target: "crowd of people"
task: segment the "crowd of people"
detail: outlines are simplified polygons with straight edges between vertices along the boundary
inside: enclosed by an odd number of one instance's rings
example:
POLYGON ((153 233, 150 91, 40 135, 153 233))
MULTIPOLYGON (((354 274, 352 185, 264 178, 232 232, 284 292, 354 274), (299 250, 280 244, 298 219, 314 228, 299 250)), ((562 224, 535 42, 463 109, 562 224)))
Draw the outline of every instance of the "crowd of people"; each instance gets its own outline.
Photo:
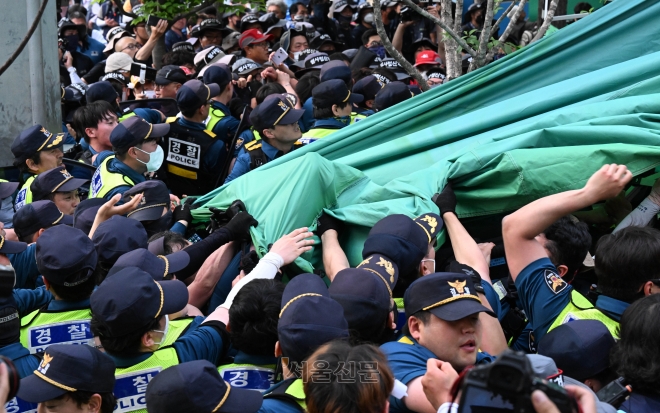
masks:
MULTIPOLYGON (((281 156, 421 93, 408 73, 383 50, 370 3, 267 1, 265 14, 237 6, 204 9, 191 18, 170 22, 161 19, 148 28, 140 16, 140 1, 71 4, 59 24, 63 121, 59 134, 37 124, 21 132, 10 145, 20 182, 0 181, 0 396, 7 412, 349 412, 438 413, 470 411, 603 412, 660 412, 660 359, 654 326, 660 318, 660 231, 656 230, 660 203, 660 179, 652 187, 641 185, 624 165, 606 164, 580 188, 540 198, 503 217, 492 217, 489 237, 456 216, 457 200, 450 182, 431 198, 436 208, 416 217, 398 214, 386 216, 369 229, 362 251, 362 262, 352 268, 340 241, 351 231, 328 210, 319 211, 315 222, 268 241, 268 251, 260 257, 251 241, 251 228, 269 225, 250 216, 251 206, 237 200, 226 211, 214 210, 209 222, 194 222, 195 199, 281 156), (313 248, 320 250, 322 266, 314 273, 301 273, 293 261, 313 248), (153 61, 163 40, 166 50, 157 66, 153 61)), ((409 19, 400 2, 381 0, 381 16, 393 43, 433 86, 446 82, 436 29, 429 20, 409 19)), ((483 5, 477 1, 466 13, 465 32, 483 27, 483 5)), ((518 39, 523 42, 534 28, 521 24, 518 39)), ((439 3, 425 5, 437 14, 439 3)))

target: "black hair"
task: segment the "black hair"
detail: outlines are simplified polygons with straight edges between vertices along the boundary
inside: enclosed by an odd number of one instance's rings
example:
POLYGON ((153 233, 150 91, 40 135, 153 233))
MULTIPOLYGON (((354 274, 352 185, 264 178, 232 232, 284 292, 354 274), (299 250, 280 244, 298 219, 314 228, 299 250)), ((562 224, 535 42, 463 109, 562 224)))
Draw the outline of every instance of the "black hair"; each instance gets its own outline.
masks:
POLYGON ((355 83, 356 83, 362 79, 370 75, 372 75, 373 71, 371 68, 365 67, 361 67, 363 68, 356 69, 352 71, 352 78, 354 82, 355 83))
POLYGON ((576 4, 574 8, 574 12, 575 14, 579 14, 583 12, 585 12, 589 13, 593 8, 593 6, 587 2, 581 2, 576 4))
POLYGON ((301 103, 306 102, 312 95, 312 89, 321 83, 320 78, 318 71, 311 71, 307 73, 300 78, 295 88, 296 93, 299 98, 301 103))
MULTIPOLYGON (((313 104, 313 115, 315 119, 323 119, 334 118, 334 114, 332 110, 332 106, 328 107, 319 107, 313 104)), ((341 102, 336 104, 339 109, 343 109, 350 105, 350 102, 341 102)))
POLYGON ((255 96, 257 104, 261 104, 267 96, 275 94, 279 94, 286 93, 286 90, 281 84, 273 82, 265 84, 258 89, 255 96))
POLYGON ((329 57, 331 61, 336 60, 342 61, 346 61, 350 62, 350 60, 346 55, 341 52, 335 52, 331 54, 330 53, 329 57))
POLYGON ((82 13, 82 11, 73 9, 75 10, 68 9, 67 11, 68 13, 68 18, 72 20, 73 19, 84 19, 86 23, 87 22, 86 13, 82 13))
POLYGON ((245 122, 249 119, 249 115, 251 108, 242 101, 239 97, 234 97, 229 101, 227 105, 229 109, 231 114, 235 119, 240 120, 244 110, 246 106, 249 108, 245 112, 247 118, 243 121, 245 122))
POLYGON ((164 54, 162 58, 162 66, 169 65, 183 66, 187 64, 194 65, 194 58, 195 54, 191 52, 183 50, 169 52, 164 54))
POLYGON ((71 18, 71 14, 75 12, 79 12, 86 16, 88 12, 86 8, 81 4, 73 4, 67 9, 67 13, 68 13, 70 18, 71 18))
POLYGON ((660 294, 652 294, 634 303, 627 308, 622 315, 618 332, 621 339, 613 347, 610 357, 612 366, 632 387, 636 393, 654 395, 660 394, 660 349, 657 344, 660 340, 660 294))
POLYGON ((645 282, 655 278, 660 278, 660 232, 655 228, 630 226, 615 233, 601 237, 598 242, 595 255, 595 272, 598 279, 598 288, 605 295, 622 301, 631 302, 639 296, 639 292, 645 282))
POLYGON ((382 67, 378 67, 372 71, 372 74, 379 74, 383 76, 392 82, 397 81, 397 77, 395 73, 389 69, 382 67))
MULTIPOLYGON (((62 300, 72 302, 81 301, 89 298, 96 286, 96 281, 92 275, 86 281, 74 286, 62 286, 50 283, 50 288, 54 294, 62 300)), ((72 278, 76 279, 87 275, 91 271, 88 269, 84 269, 72 274, 72 278)))
POLYGON ((308 13, 309 11, 309 10, 305 4, 300 2, 295 2, 297 3, 293 3, 289 8, 289 14, 293 20, 293 16, 294 16, 297 14, 299 5, 300 6, 302 6, 308 9, 308 13))
POLYGON ((119 97, 121 97, 125 86, 123 83, 115 79, 110 79, 106 80, 108 81, 115 91, 119 97))
POLYGON ((192 118, 196 113, 202 105, 199 106, 194 108, 179 108, 182 115, 187 118, 192 118))
POLYGON ((29 244, 33 242, 32 240, 34 236, 36 233, 36 231, 32 233, 28 234, 20 234, 19 236, 19 232, 14 231, 17 236, 19 241, 22 242, 29 244))
POLYGON ((90 325, 93 334, 99 337, 104 350, 111 355, 127 357, 134 357, 140 353, 141 341, 142 336, 148 332, 159 328, 162 316, 152 321, 142 328, 134 332, 117 337, 111 336, 108 328, 103 321, 99 320, 95 314, 92 314, 90 325))
POLYGON ((90 128, 97 128, 99 123, 105 120, 107 121, 116 116, 111 104, 103 100, 99 100, 82 107, 73 114, 72 126, 78 136, 82 136, 87 143, 90 143, 90 138, 85 134, 85 129, 90 128))
POLYGON ((14 159, 13 164, 13 166, 17 167, 22 174, 28 173, 32 174, 33 173, 28 167, 26 162, 29 159, 33 161, 35 165, 39 165, 40 163, 40 153, 42 153, 38 151, 29 156, 24 160, 14 159))
POLYGON ((246 284, 236 296, 229 310, 229 331, 232 347, 251 355, 272 356, 278 337, 277 328, 284 285, 279 281, 267 279, 256 279, 246 284))
POLYGON ((361 38, 362 44, 363 45, 366 47, 366 46, 369 42, 369 38, 373 36, 377 36, 378 34, 376 29, 368 29, 363 33, 361 38))
POLYGON ((95 281, 96 285, 100 285, 105 279, 114 263, 111 264, 102 262, 102 261, 98 259, 97 264, 92 277, 95 281))
POLYGON ((153 235, 149 239, 149 243, 161 237, 164 237, 163 243, 165 256, 174 253, 173 247, 178 246, 183 250, 188 244, 187 239, 181 234, 176 232, 170 231, 163 231, 153 235))
POLYGON ((83 404, 88 404, 94 394, 99 394, 101 397, 101 402, 100 413, 112 413, 114 409, 117 400, 112 392, 102 393, 91 392, 81 391, 76 391, 74 392, 67 392, 62 395, 58 397, 54 398, 54 400, 61 400, 69 398, 77 405, 78 409, 81 409, 83 404))
MULTIPOLYGON (((432 314, 428 311, 422 310, 411 315, 418 319, 422 324, 427 325, 430 323, 431 317, 432 314)), ((406 321, 402 329, 402 334, 405 335, 409 336, 410 335, 410 331, 408 325, 407 318, 406 321)))
POLYGON ((543 233, 548 241, 545 246, 550 254, 550 259, 555 266, 566 265, 568 270, 565 276, 567 281, 571 281, 580 268, 586 256, 591 245, 592 239, 586 224, 568 216, 561 218, 549 226, 543 233))

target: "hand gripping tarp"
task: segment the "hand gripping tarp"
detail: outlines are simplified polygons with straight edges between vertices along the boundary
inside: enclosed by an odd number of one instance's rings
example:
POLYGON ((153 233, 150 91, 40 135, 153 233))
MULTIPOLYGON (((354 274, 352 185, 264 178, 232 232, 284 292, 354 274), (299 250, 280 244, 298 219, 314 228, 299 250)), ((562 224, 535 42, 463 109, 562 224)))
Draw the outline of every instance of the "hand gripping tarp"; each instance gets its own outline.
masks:
MULTIPOLYGON (((207 220, 209 207, 227 208, 234 199, 241 199, 260 224, 251 234, 260 256, 280 236, 302 226, 315 227, 316 219, 323 210, 348 223, 340 239, 352 265, 359 263, 364 240, 373 223, 387 215, 400 212, 412 217, 438 208, 429 200, 451 180, 458 198, 458 213, 461 218, 509 212, 539 197, 583 186, 591 174, 605 163, 625 163, 635 175, 660 166, 660 27, 654 17, 660 14, 660 0, 617 0, 579 21, 507 57, 343 129, 334 134, 265 165, 201 198, 194 217, 207 220)), ((319 247, 295 261, 302 271, 321 265, 319 247)))

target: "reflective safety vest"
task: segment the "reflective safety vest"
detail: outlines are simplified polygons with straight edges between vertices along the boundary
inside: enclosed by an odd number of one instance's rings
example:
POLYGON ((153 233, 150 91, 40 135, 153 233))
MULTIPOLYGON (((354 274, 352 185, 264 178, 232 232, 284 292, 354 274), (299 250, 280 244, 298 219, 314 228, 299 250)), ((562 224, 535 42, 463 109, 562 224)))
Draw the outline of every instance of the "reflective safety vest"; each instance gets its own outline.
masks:
POLYGON ((45 309, 40 309, 32 312, 21 319, 20 341, 22 345, 28 349, 32 354, 45 351, 45 349, 54 344, 84 344, 94 346, 93 335, 90 328, 91 313, 90 309, 86 309, 63 311, 49 311, 45 309))
POLYGON ((118 122, 121 122, 131 117, 136 116, 138 116, 132 111, 129 112, 122 115, 118 118, 118 122))
POLYGON ((275 384, 275 365, 263 365, 241 364, 236 364, 232 363, 218 367, 218 371, 222 377, 224 381, 228 382, 233 387, 259 391, 263 392, 267 390, 275 384))
POLYGON ((187 331, 194 317, 185 317, 169 321, 169 325, 167 334, 165 338, 161 344, 162 347, 171 345, 182 335, 187 331))
POLYGON ((264 394, 263 399, 277 399, 290 402, 291 405, 295 405, 300 411, 305 411, 306 407, 305 396, 302 379, 288 379, 269 393, 264 394))
POLYGON ((112 155, 106 158, 96 170, 92 178, 90 186, 90 198, 103 198, 112 190, 120 186, 134 186, 135 184, 129 177, 120 173, 112 172, 107 169, 109 161, 116 157, 112 155))
POLYGON ((357 112, 352 112, 350 116, 351 118, 351 124, 355 123, 359 121, 367 118, 367 116, 361 114, 355 113, 357 112))
POLYGON ((31 203, 33 198, 32 193, 30 187, 32 183, 36 178, 36 175, 31 175, 33 176, 28 177, 24 184, 21 188, 17 194, 15 201, 15 211, 21 208, 27 204, 31 203))
POLYGON ((116 378, 115 386, 113 392, 117 400, 117 404, 113 413, 139 412, 142 413, 147 413, 145 396, 148 383, 159 373, 166 368, 180 364, 176 350, 172 347, 165 347, 156 351, 147 359, 135 365, 125 368, 116 368, 115 374, 116 378))
MULTIPOLYGON (((255 132, 255 140, 247 143, 244 147, 248 153, 250 157, 250 170, 253 170, 264 164, 268 163, 270 161, 262 149, 262 145, 261 138, 257 139, 256 138, 258 136, 255 132)), ((302 146, 301 140, 299 140, 294 143, 292 150, 297 149, 302 146)))
POLYGON ((206 121, 206 130, 211 131, 213 131, 214 128, 220 120, 221 120, 226 116, 224 112, 221 110, 212 106, 211 107, 209 111, 209 115, 206 121))
POLYGON ((306 145, 310 143, 314 142, 319 139, 321 139, 339 130, 339 128, 334 129, 328 128, 324 128, 321 127, 317 128, 311 128, 308 132, 304 133, 299 141, 301 144, 306 145))
POLYGON ((397 306, 398 316, 396 321, 395 319, 396 325, 396 327, 397 331, 401 331, 404 325, 405 326, 407 322, 407 320, 405 314, 404 302, 404 298, 393 298, 394 301, 397 306))
POLYGON ((218 178, 218 173, 210 173, 202 168, 202 161, 211 147, 216 141, 216 135, 209 130, 192 129, 178 123, 176 118, 169 117, 166 122, 170 125, 170 132, 163 140, 165 151, 165 161, 167 173, 166 185, 175 195, 203 195, 213 190, 218 178))
POLYGON ((615 339, 619 339, 617 330, 619 326, 618 321, 610 317, 598 309, 585 297, 577 291, 572 290, 569 304, 565 307, 549 328, 548 332, 561 325, 576 320, 597 320, 603 322, 615 339))

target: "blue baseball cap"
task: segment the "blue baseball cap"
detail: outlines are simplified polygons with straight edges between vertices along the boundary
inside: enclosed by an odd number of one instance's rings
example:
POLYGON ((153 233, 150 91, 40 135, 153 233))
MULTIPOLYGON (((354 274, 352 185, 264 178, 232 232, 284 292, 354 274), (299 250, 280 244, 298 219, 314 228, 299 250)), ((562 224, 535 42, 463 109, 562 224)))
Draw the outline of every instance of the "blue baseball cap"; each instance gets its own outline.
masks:
POLYGON ((372 228, 364 244, 362 254, 364 258, 374 254, 381 254, 389 258, 397 265, 400 272, 406 274, 416 270, 424 256, 427 254, 429 245, 428 238, 426 231, 412 219, 402 214, 394 214, 386 217, 377 222, 372 228))
POLYGON ((357 103, 363 101, 363 96, 359 94, 350 92, 347 87, 345 81, 338 79, 331 79, 323 82, 313 88, 312 93, 313 105, 317 107, 330 107, 335 104, 348 103, 357 103))
POLYGON ((135 210, 128 213, 126 217, 140 221, 149 221, 159 219, 163 214, 163 208, 168 209, 170 204, 170 194, 168 189, 164 182, 157 180, 150 180, 139 183, 123 193, 124 200, 128 201, 135 196, 139 194, 143 195, 139 205, 135 210))
POLYGON ((355 330, 369 329, 377 325, 384 323, 391 308, 392 291, 398 279, 398 269, 392 261, 381 255, 377 254, 368 257, 356 268, 349 268, 339 271, 328 288, 331 297, 341 304, 350 329, 355 330))
POLYGON ((177 90, 176 99, 179 109, 196 109, 206 104, 213 97, 218 96, 221 92, 219 85, 215 84, 205 84, 199 80, 195 79, 187 82, 177 90))
POLYGON ((407 318, 420 311, 428 311, 440 319, 447 321, 456 321, 480 312, 484 312, 491 316, 496 317, 493 312, 481 304, 481 301, 476 292, 472 278, 462 273, 434 273, 417 279, 409 286, 404 295, 405 314, 407 318))
POLYGON ((370 75, 363 78, 356 82, 352 89, 353 92, 363 95, 365 101, 375 99, 376 94, 384 87, 384 83, 382 83, 379 79, 372 75, 370 75))
POLYGON ((115 385, 115 365, 112 359, 94 347, 85 345, 55 344, 47 348, 43 354, 42 360, 33 374, 22 379, 17 396, 21 399, 31 403, 40 403, 55 399, 69 392, 82 391, 92 393, 112 393, 115 385))
POLYGON ((90 278, 97 265, 97 253, 91 240, 81 230, 63 225, 59 225, 48 229, 36 240, 36 256, 37 266, 41 274, 51 283, 66 287, 71 287, 81 284, 90 278))
POLYGON ((398 81, 387 83, 375 97, 374 108, 378 111, 384 110, 408 99, 414 96, 413 94, 406 84, 398 81))
POLYGON ((73 217, 62 213, 52 201, 48 200, 39 200, 26 205, 14 213, 12 221, 14 230, 18 237, 23 238, 32 234, 43 228, 46 229, 61 224, 68 225, 72 225, 73 221, 73 217))
POLYGON ((146 396, 147 412, 168 413, 192 412, 201 413, 253 413, 259 410, 263 402, 263 398, 260 392, 233 387, 222 379, 215 365, 206 360, 197 360, 176 365, 163 370, 150 381, 147 387, 146 396))
POLYGON ((102 198, 90 198, 80 202, 76 208, 73 215, 73 227, 82 230, 85 234, 89 234, 99 208, 108 201, 102 198))
POLYGON ((135 267, 127 267, 106 278, 91 295, 90 304, 93 313, 102 323, 100 336, 119 337, 138 331, 160 317, 180 311, 187 306, 188 298, 188 291, 186 285, 179 280, 161 281, 156 281, 147 273, 135 267))
POLYGON ((66 169, 64 165, 60 166, 37 175, 30 187, 32 192, 34 201, 43 200, 47 198, 51 194, 58 192, 69 192, 78 189, 90 180, 76 178, 71 175, 66 169))
POLYGON ((232 76, 231 71, 228 66, 224 64, 219 63, 211 66, 208 66, 204 72, 203 79, 203 84, 214 84, 218 85, 220 89, 224 89, 232 80, 232 76))
POLYGON ((119 123, 112 131, 110 137, 110 141, 114 149, 120 150, 129 148, 142 143, 147 140, 159 138, 164 136, 170 131, 170 124, 152 124, 137 116, 132 116, 119 123))
POLYGON ((274 94, 266 97, 263 102, 254 108, 250 115, 250 121, 259 133, 265 129, 271 128, 277 125, 289 125, 297 122, 304 115, 304 110, 295 109, 293 104, 287 98, 285 94, 274 94))
POLYGON ((279 342, 284 356, 294 362, 301 363, 320 346, 335 339, 349 337, 348 324, 345 318, 342 306, 331 298, 325 283, 316 274, 302 274, 293 278, 286 286, 282 297, 280 314, 277 328, 279 342))
POLYGON ((610 366, 609 355, 615 343, 613 336, 605 325, 599 320, 574 320, 559 326, 548 332, 538 344, 538 353, 552 358, 565 375, 581 381, 592 378, 606 369, 610 366))
POLYGON ((0 200, 8 197, 14 194, 18 188, 19 184, 18 182, 9 182, 5 180, 1 179, 0 180, 0 200))
POLYGON ((86 98, 88 104, 101 100, 111 103, 111 104, 116 103, 116 99, 119 97, 116 91, 110 82, 106 81, 100 81, 94 83, 90 85, 87 91, 86 98))
POLYGON ((146 248, 148 244, 148 239, 147 232, 139 221, 116 215, 112 217, 108 220, 100 224, 94 233, 92 240, 99 255, 98 260, 104 263, 114 264, 121 255, 139 248, 146 248))
POLYGON ((0 235, 0 254, 14 254, 22 252, 27 248, 27 244, 22 242, 6 240, 5 237, 4 231, 1 231, 3 235, 0 235))
POLYGON ((64 143, 64 137, 63 132, 55 135, 42 126, 38 124, 24 130, 16 136, 11 146, 11 150, 15 158, 21 162, 38 152, 45 150, 49 150, 62 147, 64 143))
POLYGON ((173 274, 185 268, 190 263, 190 256, 184 250, 178 251, 169 255, 156 255, 144 248, 140 248, 135 250, 128 252, 119 257, 109 272, 108 276, 115 274, 125 268, 134 267, 141 269, 151 275, 154 280, 158 281, 162 280, 169 274, 173 274))
POLYGON ((351 71, 350 67, 346 65, 343 61, 339 60, 333 60, 326 63, 321 67, 320 78, 321 82, 335 79, 339 79, 343 81, 347 84, 351 83, 352 79, 351 71))

